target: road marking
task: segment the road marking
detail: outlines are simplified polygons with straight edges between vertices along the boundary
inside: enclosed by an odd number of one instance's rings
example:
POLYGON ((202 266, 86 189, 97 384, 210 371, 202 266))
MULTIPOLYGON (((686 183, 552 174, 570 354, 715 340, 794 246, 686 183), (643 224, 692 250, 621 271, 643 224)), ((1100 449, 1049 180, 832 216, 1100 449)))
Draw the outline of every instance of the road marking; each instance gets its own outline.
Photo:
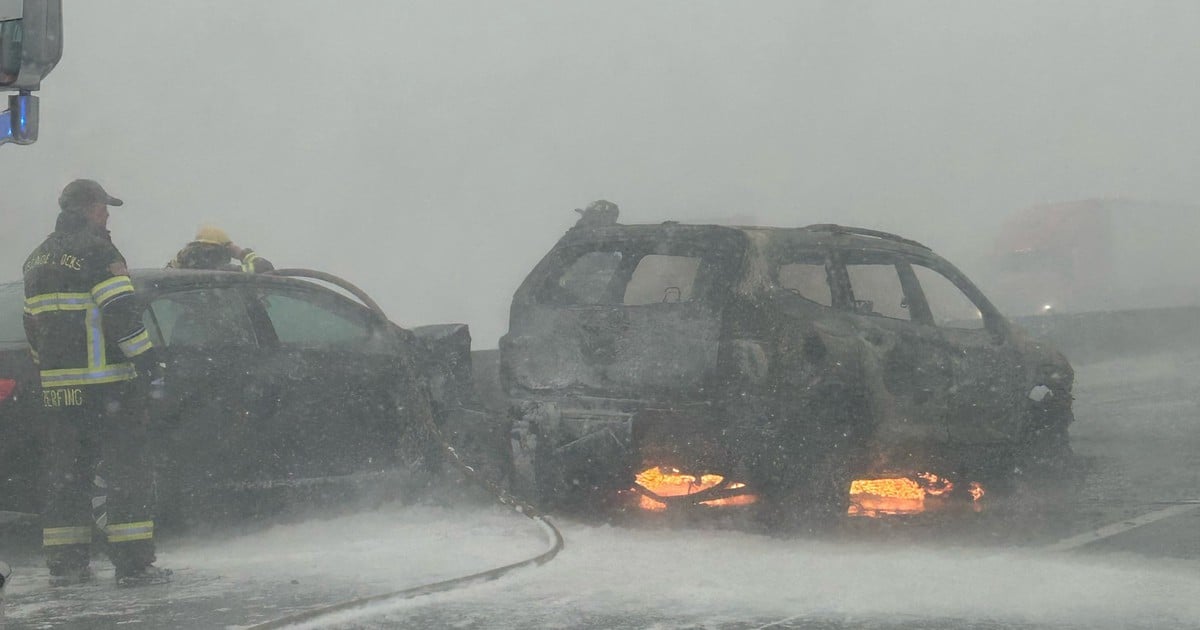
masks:
POLYGON ((781 619, 753 629, 754 630, 765 630, 769 628, 773 628, 778 627, 782 624, 797 620, 801 618, 801 614, 796 616, 789 617, 787 618, 781 619))
POLYGON ((1066 551, 1078 548, 1154 522, 1189 512, 1200 508, 1200 501, 1182 501, 1177 504, 1163 509, 1102 527, 1095 530, 1067 538, 1043 548, 1047 551, 1066 551))
MULTIPOLYGON (((1156 502, 1157 504, 1172 503, 1170 507, 1102 527, 1095 530, 1067 538, 1042 548, 1047 551, 1058 552, 1072 550, 1160 520, 1183 514, 1200 508, 1200 499, 1168 502, 1156 502)), ((754 630, 764 630, 780 627, 784 624, 801 619, 804 615, 798 615, 771 622, 753 629, 754 630)))

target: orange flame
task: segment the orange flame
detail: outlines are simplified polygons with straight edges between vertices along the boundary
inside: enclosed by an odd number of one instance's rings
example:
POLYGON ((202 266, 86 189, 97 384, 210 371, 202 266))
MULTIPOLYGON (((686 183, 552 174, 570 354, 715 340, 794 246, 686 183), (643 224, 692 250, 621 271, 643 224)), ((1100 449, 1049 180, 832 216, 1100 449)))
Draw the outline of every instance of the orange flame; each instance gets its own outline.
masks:
POLYGON ((954 488, 954 483, 933 473, 925 472, 917 475, 921 482, 922 487, 930 496, 943 496, 949 494, 954 488))
MULTIPOLYGON (((726 480, 722 475, 704 474, 698 476, 682 473, 678 468, 654 466, 639 473, 635 477, 638 485, 662 497, 674 497, 695 494, 722 484, 726 480)), ((753 493, 704 501, 699 505, 718 507, 755 504, 757 498, 753 493)), ((668 505, 642 494, 639 498, 639 508, 651 511, 664 511, 668 505)), ((726 486, 731 489, 739 489, 747 487, 743 482, 732 482, 726 486)))
MULTIPOLYGON (((914 514, 924 512, 926 508, 925 499, 929 497, 947 497, 955 487, 951 481, 929 472, 918 473, 914 478, 899 477, 893 478, 856 480, 852 482, 850 493, 851 504, 847 514, 874 517, 889 514, 914 514)), ((981 484, 977 482, 971 482, 968 490, 976 503, 986 494, 981 484)))
POLYGON ((897 514, 918 513, 924 511, 925 490, 914 480, 907 478, 886 478, 884 479, 861 479, 852 481, 850 493, 851 503, 847 514, 854 515, 878 516, 884 514, 897 514))

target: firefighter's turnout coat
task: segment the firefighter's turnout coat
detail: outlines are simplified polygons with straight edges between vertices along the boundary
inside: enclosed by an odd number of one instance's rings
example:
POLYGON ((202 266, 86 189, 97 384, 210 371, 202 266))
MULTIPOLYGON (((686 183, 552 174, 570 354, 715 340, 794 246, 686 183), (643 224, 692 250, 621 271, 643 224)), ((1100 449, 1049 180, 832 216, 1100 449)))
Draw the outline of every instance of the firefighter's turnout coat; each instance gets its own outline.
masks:
POLYGON ((42 386, 45 390, 120 382, 136 378, 133 361, 153 347, 134 299, 134 287, 126 269, 125 260, 106 234, 87 227, 74 230, 56 230, 27 259, 24 266, 25 291, 24 318, 26 334, 40 371, 42 386))
POLYGON ((104 230, 90 227, 80 214, 62 212, 55 231, 29 256, 24 265, 24 327, 42 382, 42 424, 47 434, 46 467, 48 494, 44 511, 43 541, 51 574, 86 567, 93 531, 99 529, 110 544, 109 555, 119 570, 134 571, 154 561, 151 479, 142 445, 146 419, 145 390, 136 379, 157 369, 156 351, 141 320, 134 289, 123 257, 104 230), (103 459, 103 471, 96 469, 103 459))

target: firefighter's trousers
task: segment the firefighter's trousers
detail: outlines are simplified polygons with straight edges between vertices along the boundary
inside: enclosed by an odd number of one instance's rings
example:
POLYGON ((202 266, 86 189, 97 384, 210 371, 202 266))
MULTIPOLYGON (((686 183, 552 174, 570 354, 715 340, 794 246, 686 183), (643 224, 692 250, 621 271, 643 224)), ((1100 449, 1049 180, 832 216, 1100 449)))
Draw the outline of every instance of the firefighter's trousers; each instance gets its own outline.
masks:
POLYGON ((107 542, 107 553, 119 572, 135 571, 154 562, 154 538, 152 473, 146 451, 147 417, 146 397, 136 382, 128 381, 124 383, 45 389, 43 393, 43 417, 46 424, 46 486, 48 494, 43 511, 43 543, 50 574, 60 574, 88 566, 93 533, 107 542))

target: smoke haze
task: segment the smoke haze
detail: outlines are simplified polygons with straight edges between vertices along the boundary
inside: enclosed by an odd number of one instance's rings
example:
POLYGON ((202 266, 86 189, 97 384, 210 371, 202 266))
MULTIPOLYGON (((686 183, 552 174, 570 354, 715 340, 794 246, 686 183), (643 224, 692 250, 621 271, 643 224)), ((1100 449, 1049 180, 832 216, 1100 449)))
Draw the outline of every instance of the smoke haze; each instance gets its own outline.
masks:
POLYGON ((601 196, 621 204, 624 221, 729 221, 781 225, 835 222, 887 229, 924 241, 964 267, 1007 213, 1034 203, 1118 194, 1171 202, 1200 200, 1199 45, 1200 5, 1186 2, 666 2, 319 2, 308 0, 169 2, 144 0, 66 1, 64 59, 43 85, 40 140, 34 146, 0 148, 0 279, 16 279, 23 257, 50 230, 60 187, 74 177, 93 177, 127 202, 111 220, 114 237, 134 267, 161 267, 204 221, 216 223, 281 266, 315 267, 343 275, 368 290, 405 326, 460 320, 471 324, 479 347, 492 347, 505 327, 508 301, 524 274, 576 217, 571 210, 601 196))

